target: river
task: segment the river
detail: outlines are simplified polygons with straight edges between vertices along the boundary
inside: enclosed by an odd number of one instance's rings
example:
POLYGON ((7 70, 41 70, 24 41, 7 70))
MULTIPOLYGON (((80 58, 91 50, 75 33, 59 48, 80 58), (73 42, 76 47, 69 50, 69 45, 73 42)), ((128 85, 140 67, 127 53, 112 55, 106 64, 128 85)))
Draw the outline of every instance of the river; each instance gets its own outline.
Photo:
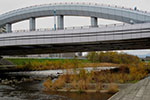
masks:
MULTIPOLYGON (((43 71, 30 71, 16 72, 9 72, 6 74, 13 75, 24 75, 31 76, 40 77, 38 76, 42 77, 45 77, 53 75, 53 76, 57 76, 61 74, 65 74, 66 72, 66 70, 45 70, 43 71)), ((115 67, 95 67, 97 68, 89 67, 85 67, 87 68, 83 68, 88 71, 94 70, 94 71, 109 70, 117 68, 115 67)), ((68 72, 73 72, 73 69, 69 69, 70 71, 68 72)), ((80 69, 75 69, 78 70, 80 69)))
MULTIPOLYGON (((114 94, 102 93, 78 93, 62 92, 48 92, 44 91, 44 86, 43 88, 42 84, 44 80, 40 81, 38 81, 24 82, 19 84, 7 85, 0 85, 0 100, 106 100, 112 96, 114 94)), ((34 74, 33 73, 37 75, 37 73, 42 74, 44 72, 44 75, 49 75, 53 73, 50 73, 51 71, 39 71, 40 72, 35 71, 37 72, 30 72, 30 75, 34 74), (49 73, 50 74, 46 74, 46 72, 48 73, 49 72, 49 73)), ((4 79, 4 78, 9 80, 12 76, 14 79, 12 72, 10 77, 10 72, 8 77, 7 75, 3 76, 1 74, 0 78, 1 80, 4 79)), ((55 74, 59 72, 60 74, 60 71, 53 71, 52 72, 55 72, 55 74)), ((15 76, 16 80, 17 79, 19 78, 17 77, 15 76)), ((21 73, 20 71, 19 73, 21 73)), ((25 73, 27 73, 26 71, 25 73)))
POLYGON ((46 92, 42 91, 44 90, 42 85, 42 81, 36 81, 32 82, 28 82, 22 83, 18 85, 11 86, 5 85, 0 85, 0 100, 107 100, 110 96, 111 98, 112 94, 102 93, 78 93, 56 92, 46 92))

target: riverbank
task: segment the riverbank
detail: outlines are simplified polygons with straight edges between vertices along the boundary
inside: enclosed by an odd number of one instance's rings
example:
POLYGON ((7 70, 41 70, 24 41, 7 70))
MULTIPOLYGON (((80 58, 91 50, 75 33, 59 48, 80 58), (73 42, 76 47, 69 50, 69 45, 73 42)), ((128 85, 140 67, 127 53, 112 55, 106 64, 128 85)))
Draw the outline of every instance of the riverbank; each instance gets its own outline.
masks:
POLYGON ((7 58, 7 60, 8 60, 15 64, 16 66, 16 68, 15 69, 19 71, 34 71, 49 70, 53 70, 68 69, 80 68, 93 67, 91 68, 100 67, 119 67, 120 65, 121 64, 108 63, 102 62, 104 63, 93 63, 85 59, 75 59, 77 58, 73 59, 45 59, 47 58, 43 59, 30 59, 32 58, 28 59, 20 58, 19 59, 15 58, 7 58))
MULTIPOLYGON (((18 75, 19 76, 15 75, 3 74, 1 74, 0 77, 0 85, 6 85, 13 86, 26 82, 40 81, 44 80, 44 78, 39 78, 30 76, 18 75)), ((46 80, 46 77, 45 78, 46 80)))

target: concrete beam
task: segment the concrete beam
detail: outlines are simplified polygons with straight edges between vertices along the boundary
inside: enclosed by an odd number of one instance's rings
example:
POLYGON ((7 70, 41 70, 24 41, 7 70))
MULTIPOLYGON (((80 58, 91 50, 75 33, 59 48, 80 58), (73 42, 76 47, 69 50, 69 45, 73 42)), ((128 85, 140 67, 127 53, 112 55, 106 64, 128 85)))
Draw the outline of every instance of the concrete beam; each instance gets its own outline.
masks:
POLYGON ((36 27, 36 23, 35 18, 30 18, 29 27, 30 25, 29 29, 30 27, 30 31, 35 31, 36 27))
POLYGON ((6 31, 7 33, 11 33, 12 31, 12 26, 9 22, 9 24, 6 24, 6 31))
POLYGON ((91 17, 91 26, 94 27, 98 27, 98 18, 94 17, 91 17))
POLYGON ((64 16, 62 15, 58 16, 57 17, 57 28, 60 29, 64 29, 64 16))

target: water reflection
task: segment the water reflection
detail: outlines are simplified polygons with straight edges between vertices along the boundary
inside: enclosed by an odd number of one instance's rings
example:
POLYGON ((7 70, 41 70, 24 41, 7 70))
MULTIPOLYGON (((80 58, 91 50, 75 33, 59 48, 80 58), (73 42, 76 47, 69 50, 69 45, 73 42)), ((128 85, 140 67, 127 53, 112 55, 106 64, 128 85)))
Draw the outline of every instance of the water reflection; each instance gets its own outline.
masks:
POLYGON ((113 95, 109 94, 103 93, 104 94, 98 93, 83 93, 81 94, 77 93, 61 92, 43 92, 42 81, 38 81, 36 82, 29 82, 23 83, 19 85, 12 86, 0 85, 0 100, 106 100, 113 95))
POLYGON ((47 94, 53 95, 57 95, 55 94, 62 96, 64 96, 71 100, 106 100, 112 96, 112 94, 102 93, 77 93, 63 92, 47 92, 47 94))

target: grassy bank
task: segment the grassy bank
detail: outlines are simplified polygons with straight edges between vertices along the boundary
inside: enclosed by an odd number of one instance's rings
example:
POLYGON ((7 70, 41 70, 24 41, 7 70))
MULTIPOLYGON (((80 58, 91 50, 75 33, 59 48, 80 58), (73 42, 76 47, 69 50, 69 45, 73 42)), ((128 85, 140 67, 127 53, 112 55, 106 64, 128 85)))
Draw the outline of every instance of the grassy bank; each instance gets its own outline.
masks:
MULTIPOLYGON (((56 62, 54 61, 62 62, 69 61, 73 61, 73 59, 53 59, 39 58, 40 59, 36 58, 5 58, 8 60, 17 65, 23 65, 27 63, 34 62, 42 62, 40 63, 47 61, 53 61, 56 62)), ((91 62, 86 59, 82 59, 84 60, 80 60, 78 61, 85 62, 91 62)))
POLYGON ((49 70, 64 69, 72 69, 77 68, 92 67, 118 67, 119 65, 120 64, 106 63, 93 63, 85 59, 86 60, 74 59, 6 59, 12 62, 17 65, 17 69, 24 70, 49 70))

